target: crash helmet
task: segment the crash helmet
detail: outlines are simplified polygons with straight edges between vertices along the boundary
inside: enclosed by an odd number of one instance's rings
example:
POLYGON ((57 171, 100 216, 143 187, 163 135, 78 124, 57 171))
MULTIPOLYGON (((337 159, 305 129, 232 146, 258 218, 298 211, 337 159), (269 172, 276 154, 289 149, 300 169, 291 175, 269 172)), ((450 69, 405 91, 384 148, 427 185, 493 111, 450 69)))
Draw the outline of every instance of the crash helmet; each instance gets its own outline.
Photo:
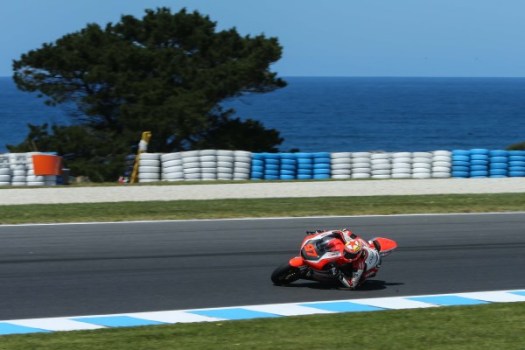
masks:
POLYGON ((353 261, 360 257, 363 251, 363 245, 359 239, 352 239, 345 244, 345 246, 344 251, 345 249, 344 256, 345 258, 353 261))

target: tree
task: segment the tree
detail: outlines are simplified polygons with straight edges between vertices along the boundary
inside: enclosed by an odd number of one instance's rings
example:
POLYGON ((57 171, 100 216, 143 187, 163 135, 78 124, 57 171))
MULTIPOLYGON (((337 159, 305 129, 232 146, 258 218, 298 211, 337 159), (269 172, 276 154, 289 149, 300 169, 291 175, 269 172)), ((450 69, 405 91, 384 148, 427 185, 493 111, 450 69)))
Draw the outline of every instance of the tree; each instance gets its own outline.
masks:
MULTIPOLYGON (((283 141, 276 130, 268 130, 259 122, 232 117, 234 110, 223 111, 220 106, 222 101, 242 94, 268 92, 284 86, 285 82, 269 69, 272 64, 280 59, 282 50, 276 38, 240 36, 235 28, 217 32, 215 22, 197 12, 189 13, 184 9, 174 14, 167 7, 146 11, 142 20, 126 14, 117 24, 109 23, 103 28, 96 24, 90 24, 78 32, 67 34, 53 43, 48 43, 23 55, 13 63, 14 81, 22 91, 39 92, 49 105, 67 104, 75 106, 74 118, 77 124, 85 128, 84 134, 92 136, 90 148, 108 147, 100 144, 109 140, 118 145, 117 152, 136 143, 142 131, 152 131, 153 137, 150 146, 154 151, 167 152, 209 147, 266 151, 274 150, 283 141), (241 137, 245 132, 250 137, 241 137)), ((57 127, 45 135, 48 147, 66 148, 58 132, 79 133, 77 127, 57 127)), ((71 156, 71 162, 81 158, 86 161, 90 154, 75 151, 71 156)), ((24 147, 34 145, 43 149, 42 140, 31 140, 29 134, 24 147)))

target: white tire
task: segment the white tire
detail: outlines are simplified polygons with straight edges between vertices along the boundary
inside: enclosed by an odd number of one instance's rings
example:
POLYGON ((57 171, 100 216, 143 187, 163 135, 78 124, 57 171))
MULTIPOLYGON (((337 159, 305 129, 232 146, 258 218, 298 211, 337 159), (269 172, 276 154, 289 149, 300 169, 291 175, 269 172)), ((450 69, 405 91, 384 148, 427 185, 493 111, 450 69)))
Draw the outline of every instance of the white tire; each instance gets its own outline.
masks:
POLYGON ((410 168, 393 168, 392 170, 392 174, 402 174, 406 173, 410 174, 412 171, 412 169, 410 168))
POLYGON ((140 179, 139 177, 139 183, 146 183, 157 182, 161 180, 159 179, 140 179))
POLYGON ((160 173, 161 170, 160 167, 156 166, 139 166, 139 174, 142 173, 160 173))
POLYGON ((392 168, 390 164, 388 163, 384 163, 386 164, 372 164, 371 169, 373 170, 371 171, 378 170, 390 170, 392 168))
POLYGON ((392 158, 411 158, 412 156, 413 155, 409 152, 394 152, 396 153, 392 153, 392 158))
POLYGON ((233 168, 234 163, 233 162, 229 162, 219 161, 218 163, 217 161, 217 166, 220 167, 229 168, 233 168))
POLYGON ((373 160, 378 159, 390 159, 390 155, 387 153, 374 153, 369 157, 373 160))
POLYGON ((412 173, 415 174, 431 174, 431 170, 430 169, 422 168, 414 168, 413 170, 412 168, 412 173))
POLYGON ((367 162, 361 162, 359 163, 354 163, 352 164, 352 168, 370 168, 371 166, 370 162, 366 163, 367 162))
POLYGON ((34 182, 27 182, 26 186, 45 186, 45 182, 43 181, 38 181, 34 182))
POLYGON ((452 153, 451 151, 445 150, 437 150, 432 152, 432 154, 435 156, 445 156, 450 157, 452 153))
POLYGON ((12 176, 11 178, 11 182, 26 182, 26 176, 24 175, 25 176, 15 175, 17 176, 12 176))
POLYGON ((350 169, 338 169, 336 170, 332 170, 331 173, 333 175, 350 175, 351 173, 350 169))
POLYGON ((451 162, 452 159, 451 156, 442 156, 436 155, 438 156, 434 156, 433 159, 434 162, 442 161, 445 162, 451 162))
POLYGON ((431 174, 429 173, 414 173, 413 175, 412 173, 412 178, 417 179, 427 179, 431 178, 431 174))
POLYGON ((351 169, 352 167, 352 165, 350 164, 346 164, 347 163, 343 164, 332 164, 331 167, 332 170, 347 169, 351 169))
POLYGON ((11 182, 11 186, 27 186, 27 183, 25 182, 11 182))
POLYGON ((410 173, 393 173, 391 176, 392 178, 397 179, 408 179, 412 177, 412 174, 410 173))
POLYGON ((449 173, 451 169, 450 168, 450 167, 435 166, 431 168, 433 173, 440 172, 449 173))
POLYGON ((432 158, 419 157, 415 157, 412 159, 412 163, 428 163, 428 164, 432 163, 432 158))
POLYGON ((393 164, 402 163, 407 163, 411 164, 413 162, 411 157, 400 157, 398 158, 393 158, 392 162, 393 164))
POLYGON ((6 167, 7 168, 0 168, 0 175, 10 175, 11 173, 11 169, 6 167))
POLYGON ((200 168, 201 165, 200 162, 191 162, 187 163, 183 163, 183 169, 200 168))
POLYGON ((217 157, 213 155, 214 156, 210 155, 204 155, 206 156, 201 156, 200 158, 200 162, 215 162, 217 161, 217 157))
POLYGON ((141 159, 140 159, 139 161, 139 165, 141 166, 145 166, 158 167, 160 166, 160 160, 141 159))
POLYGON ((161 153, 140 153, 140 160, 160 160, 161 153))
POLYGON ((160 173, 141 173, 139 171, 138 177, 140 181, 140 179, 144 179, 159 180, 160 178, 160 173))
POLYGON ((181 166, 176 166, 172 167, 162 168, 162 173, 167 173, 165 174, 172 173, 182 173, 183 171, 183 167, 181 166))
POLYGON ((11 178, 11 175, 0 175, 0 182, 10 182, 11 178))
POLYGON ((184 179, 184 173, 182 172, 174 172, 172 173, 163 173, 162 175, 162 179, 169 180, 180 180, 184 179))
POLYGON ((236 159, 232 156, 217 156, 217 161, 220 162, 228 162, 233 163, 235 160, 236 159))
POLYGON ((204 177, 204 174, 216 174, 217 172, 217 168, 201 168, 201 172, 203 175, 204 177))
POLYGON ((234 168, 237 169, 250 169, 251 167, 251 163, 247 162, 236 162, 238 161, 234 162, 234 168))
POLYGON ((217 150, 209 149, 205 150, 201 150, 199 151, 199 155, 202 157, 211 156, 215 157, 217 153, 217 150))
POLYGON ((237 150, 239 151, 234 151, 233 153, 236 159, 239 158, 244 157, 250 159, 251 159, 251 152, 247 151, 237 150))
POLYGON ((0 180, 0 186, 10 186, 11 184, 10 180, 9 182, 1 182, 0 180))
POLYGON ((371 160, 370 158, 366 158, 361 157, 357 158, 353 158, 352 160, 352 163, 353 165, 358 164, 371 164, 371 160))
POLYGON ((201 179, 204 180, 216 180, 217 178, 217 174, 215 173, 202 173, 201 179))
POLYGON ((449 178, 451 177, 451 173, 449 172, 434 172, 436 173, 432 173, 432 177, 435 178, 449 178))
POLYGON ((373 175, 371 176, 378 175, 390 175, 391 173, 391 171, 386 169, 384 170, 375 170, 373 169, 371 173, 373 175))
POLYGON ((196 180, 200 180, 201 178, 201 177, 200 173, 193 173, 189 174, 185 174, 185 180, 189 180, 191 181, 196 180))
POLYGON ((12 173, 13 176, 26 176, 27 174, 26 170, 22 170, 16 169, 17 170, 13 170, 12 173))
POLYGON ((450 168, 452 164, 451 163, 450 161, 446 162, 448 161, 435 161, 431 164, 435 167, 438 166, 442 167, 446 167, 450 168))
MULTIPOLYGON (((218 173, 217 175, 217 179, 220 180, 232 180, 234 179, 234 175, 232 174, 218 173)), ((244 176, 243 177, 244 179, 244 176)))
POLYGON ((330 154, 331 159, 343 159, 347 160, 351 158, 351 152, 335 152, 330 154))
POLYGON ((352 170, 352 174, 369 174, 371 173, 371 169, 369 168, 353 168, 352 170))
POLYGON ((198 157, 199 155, 199 151, 194 150, 192 151, 185 151, 181 152, 181 157, 183 158, 194 157, 198 157))
POLYGON ((180 152, 175 152, 177 153, 172 153, 162 154, 161 157, 160 156, 162 162, 166 162, 176 160, 180 160, 182 157, 180 152))
POLYGON ((251 157, 239 156, 235 156, 234 159, 235 162, 240 162, 251 163, 251 157))
POLYGON ((394 163, 393 165, 392 163, 392 168, 395 169, 410 169, 412 168, 412 164, 408 163, 394 163))
POLYGON ((236 174, 237 175, 241 175, 250 174, 250 169, 244 168, 239 168, 235 169, 233 173, 235 177, 236 174))
POLYGON ((235 155, 234 151, 230 150, 217 150, 216 154, 218 155, 216 156, 227 156, 231 157, 235 155))
POLYGON ((433 154, 429 152, 413 152, 412 155, 413 158, 421 157, 422 158, 432 158, 433 154))
POLYGON ((351 179, 351 175, 349 174, 345 174, 337 175, 339 174, 336 174, 332 175, 333 180, 334 179, 343 180, 347 179, 351 179))
POLYGON ((173 159, 175 160, 171 160, 163 162, 162 165, 163 168, 167 168, 177 166, 181 166, 182 168, 182 160, 180 159, 173 159))
POLYGON ((231 167, 218 167, 217 170, 218 173, 233 173, 233 168, 231 167))
POLYGON ((331 164, 351 164, 351 159, 349 158, 334 158, 336 159, 331 159, 331 164))
POLYGON ((36 176, 32 175, 34 176, 27 176, 26 179, 27 182, 44 182, 44 176, 36 176))
POLYGON ((235 181, 245 181, 250 179, 249 175, 245 176, 234 176, 233 179, 235 181))
POLYGON ((421 168, 424 169, 431 169, 432 165, 431 163, 415 163, 412 165, 413 169, 421 168))
POLYGON ((206 162, 201 162, 200 165, 202 168, 216 168, 217 166, 217 162, 213 161, 204 161, 206 162))
POLYGON ((391 177, 391 175, 374 175, 374 174, 370 177, 373 179, 390 179, 391 177))
POLYGON ((190 163, 199 163, 200 161, 200 157, 194 156, 189 156, 185 157, 183 156, 182 158, 183 164, 190 163))
POLYGON ((353 172, 351 176, 352 179, 368 179, 370 178, 370 174, 368 173, 357 173, 353 172))
POLYGON ((354 152, 353 154, 352 152, 352 157, 355 158, 361 158, 361 157, 365 158, 369 158, 371 154, 370 152, 354 152))
POLYGON ((184 169, 183 172, 185 175, 185 177, 190 174, 199 174, 200 177, 201 169, 202 168, 187 168, 189 169, 184 169))

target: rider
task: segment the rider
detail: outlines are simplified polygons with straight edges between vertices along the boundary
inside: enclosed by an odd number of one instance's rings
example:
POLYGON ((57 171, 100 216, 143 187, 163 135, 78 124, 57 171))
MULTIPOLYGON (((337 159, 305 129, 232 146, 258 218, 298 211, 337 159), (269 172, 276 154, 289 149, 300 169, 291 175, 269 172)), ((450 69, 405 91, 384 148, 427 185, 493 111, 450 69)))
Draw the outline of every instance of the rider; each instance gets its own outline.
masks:
POLYGON ((380 266, 380 256, 377 248, 373 242, 368 242, 346 229, 331 231, 338 236, 344 244, 343 255, 340 260, 339 267, 333 267, 332 272, 341 282, 345 286, 349 288, 354 289, 367 278, 375 276, 380 266), (349 270, 352 272, 346 273, 344 272, 349 270), (350 266, 351 269, 345 268, 350 266))

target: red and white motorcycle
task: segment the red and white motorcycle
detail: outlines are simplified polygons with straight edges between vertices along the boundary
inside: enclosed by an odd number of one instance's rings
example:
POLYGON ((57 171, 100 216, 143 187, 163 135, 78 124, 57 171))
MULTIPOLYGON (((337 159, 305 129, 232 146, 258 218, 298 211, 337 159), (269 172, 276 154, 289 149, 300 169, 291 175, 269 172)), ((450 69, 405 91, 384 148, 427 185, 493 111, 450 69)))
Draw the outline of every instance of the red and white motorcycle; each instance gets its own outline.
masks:
MULTIPOLYGON (((272 282, 276 285, 286 285, 300 279, 313 280, 313 281, 333 283, 335 281, 340 282, 333 271, 340 271, 350 276, 352 267, 344 257, 344 244, 341 240, 338 229, 333 231, 322 231, 308 232, 301 245, 299 255, 292 258, 286 263, 282 264, 274 270, 271 276, 272 282)), ((397 243, 393 240, 381 237, 371 239, 367 243, 370 248, 376 250, 379 254, 380 259, 392 253, 397 247, 397 243)), ((366 279, 365 275, 371 277, 377 273, 377 269, 371 274, 363 273, 363 277, 359 282, 360 286, 366 279)))

